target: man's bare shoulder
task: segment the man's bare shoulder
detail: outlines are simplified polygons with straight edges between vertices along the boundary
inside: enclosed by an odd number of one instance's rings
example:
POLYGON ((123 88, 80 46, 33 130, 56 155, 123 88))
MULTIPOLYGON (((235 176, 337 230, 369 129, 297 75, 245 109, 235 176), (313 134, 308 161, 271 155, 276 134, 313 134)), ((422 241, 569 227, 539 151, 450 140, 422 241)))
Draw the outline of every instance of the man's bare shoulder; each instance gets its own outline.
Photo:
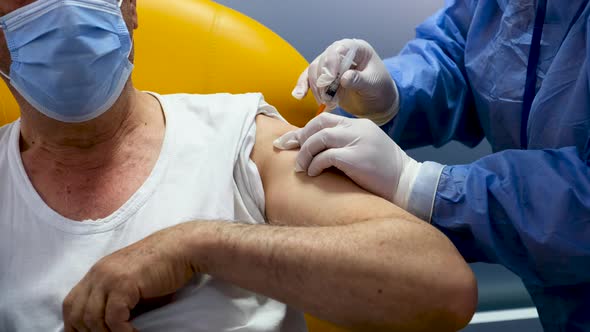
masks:
POLYGON ((259 115, 256 120, 257 129, 255 146, 251 158, 257 165, 264 186, 266 202, 266 215, 270 222, 291 225, 328 225, 353 223, 371 219, 387 218, 402 219, 406 221, 418 221, 418 219, 389 202, 362 189, 340 172, 336 170, 329 170, 316 177, 309 177, 306 173, 295 173, 295 162, 298 150, 283 151, 274 148, 273 141, 285 133, 297 128, 280 120, 265 116, 259 115))
MULTIPOLYGON (((256 116, 256 141, 255 146, 252 152, 251 158, 257 165, 261 174, 261 176, 265 174, 266 165, 266 161, 274 157, 277 157, 281 151, 276 150, 273 145, 273 141, 288 132, 298 128, 282 120, 262 114, 256 116)), ((282 151, 286 154, 291 154, 295 155, 295 151, 282 151)))
MULTIPOLYGON (((255 162, 259 170, 261 176, 264 182, 271 174, 282 169, 281 165, 285 164, 287 160, 292 159, 294 163, 298 150, 279 150, 274 147, 273 142, 287 132, 298 129, 298 127, 292 125, 287 122, 277 118, 259 113, 256 118, 256 140, 254 148, 251 155, 251 159, 255 162)), ((294 170, 294 164, 292 168, 294 170)))
POLYGON ((273 146, 273 142, 282 135, 298 128, 282 120, 268 116, 260 113, 256 118, 256 142, 252 151, 251 159, 255 162, 263 182, 266 185, 271 178, 284 171, 285 165, 289 159, 293 159, 292 171, 294 168, 295 158, 299 150, 283 151, 277 149, 273 146))

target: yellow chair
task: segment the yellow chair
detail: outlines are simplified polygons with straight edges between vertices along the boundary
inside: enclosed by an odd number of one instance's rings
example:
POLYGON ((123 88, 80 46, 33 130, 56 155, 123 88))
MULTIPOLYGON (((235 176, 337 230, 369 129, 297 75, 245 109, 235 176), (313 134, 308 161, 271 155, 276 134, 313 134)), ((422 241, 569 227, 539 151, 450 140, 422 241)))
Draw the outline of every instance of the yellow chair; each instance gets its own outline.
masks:
MULTIPOLYGON (((302 126, 315 115, 317 106, 311 94, 301 102, 292 98, 290 93, 300 73, 309 63, 289 44, 277 35, 259 23, 235 11, 208 0, 138 0, 139 29, 135 33, 136 58, 133 78, 136 88, 165 94, 169 93, 262 92, 269 103, 277 107, 284 117, 294 125, 302 126)), ((15 120, 19 117, 18 106, 4 83, 0 82, 0 126, 15 120)), ((334 325, 307 316, 309 332, 346 332, 334 325)))

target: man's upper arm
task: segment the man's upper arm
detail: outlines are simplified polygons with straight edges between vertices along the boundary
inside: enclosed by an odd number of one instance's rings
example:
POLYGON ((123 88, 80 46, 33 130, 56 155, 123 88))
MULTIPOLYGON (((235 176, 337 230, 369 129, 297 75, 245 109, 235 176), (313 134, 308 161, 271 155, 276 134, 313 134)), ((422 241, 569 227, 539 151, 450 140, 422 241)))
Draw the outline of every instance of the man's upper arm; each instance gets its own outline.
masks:
POLYGON ((251 157, 258 167, 265 191, 266 207, 266 216, 270 223, 295 226, 300 225, 325 225, 346 224, 373 219, 392 218, 421 223, 417 218, 389 202, 362 189, 345 176, 336 171, 328 171, 319 176, 311 178, 304 173, 295 173, 294 169, 296 156, 298 151, 281 151, 273 147, 272 142, 281 135, 296 128, 282 121, 259 114, 256 120, 257 129, 255 146, 251 157))
POLYGON ((301 251, 288 253, 289 259, 279 260, 285 266, 295 267, 289 274, 299 275, 299 281, 306 280, 309 294, 314 294, 308 303, 311 312, 324 313, 326 317, 352 324, 363 322, 361 331, 374 330, 378 328, 365 328, 364 324, 369 321, 398 330, 416 329, 437 326, 437 330, 456 330, 466 325, 475 309, 477 289, 473 274, 448 239, 434 228, 387 201, 363 190, 346 177, 336 172, 326 172, 315 178, 294 171, 296 151, 280 151, 273 148, 272 142, 281 135, 295 127, 265 116, 257 116, 256 143, 251 157, 258 166, 265 192, 267 220, 272 224, 292 226, 337 226, 333 227, 294 227, 286 228, 301 251), (337 294, 342 291, 335 303, 324 297, 323 305, 318 305, 318 295, 337 294), (348 308, 343 308, 337 302, 351 295, 348 308), (380 287, 387 296, 375 296, 375 287, 380 287), (304 263, 292 257, 306 257, 304 263), (301 228, 314 232, 300 232, 301 228), (367 314, 360 319, 358 313, 367 314), (358 311, 363 306, 365 311, 358 311))

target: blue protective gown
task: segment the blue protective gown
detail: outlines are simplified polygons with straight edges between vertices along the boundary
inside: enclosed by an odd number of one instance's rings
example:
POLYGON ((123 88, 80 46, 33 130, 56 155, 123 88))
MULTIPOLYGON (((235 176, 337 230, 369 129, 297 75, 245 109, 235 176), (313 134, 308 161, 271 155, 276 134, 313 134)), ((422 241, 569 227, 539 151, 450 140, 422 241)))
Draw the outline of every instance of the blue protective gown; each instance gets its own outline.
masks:
POLYGON ((590 331, 590 88, 589 84, 590 30, 590 3, 586 0, 548 0, 536 73, 536 92, 526 127, 527 142, 521 142, 522 105, 537 2, 533 0, 454 0, 417 28, 417 37, 406 45, 399 55, 384 61, 400 91, 400 111, 394 120, 383 128, 403 149, 426 145, 441 146, 452 139, 473 147, 486 136, 495 153, 468 165, 447 166, 443 170, 436 190, 431 222, 448 236, 468 261, 502 264, 521 277, 538 309, 545 331, 590 331))

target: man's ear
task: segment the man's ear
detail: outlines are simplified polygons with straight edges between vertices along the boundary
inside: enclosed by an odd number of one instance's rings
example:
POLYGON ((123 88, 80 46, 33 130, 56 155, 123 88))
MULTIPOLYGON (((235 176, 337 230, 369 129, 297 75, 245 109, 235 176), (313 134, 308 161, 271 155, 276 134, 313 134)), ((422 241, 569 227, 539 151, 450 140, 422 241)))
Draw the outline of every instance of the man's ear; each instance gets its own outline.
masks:
POLYGON ((138 27, 138 23, 137 6, 136 8, 137 1, 135 0, 123 0, 122 9, 123 14, 127 25, 131 33, 133 29, 135 31, 138 27))
POLYGON ((132 25, 134 30, 138 28, 139 27, 138 23, 137 6, 137 0, 130 0, 130 7, 131 13, 132 25))

